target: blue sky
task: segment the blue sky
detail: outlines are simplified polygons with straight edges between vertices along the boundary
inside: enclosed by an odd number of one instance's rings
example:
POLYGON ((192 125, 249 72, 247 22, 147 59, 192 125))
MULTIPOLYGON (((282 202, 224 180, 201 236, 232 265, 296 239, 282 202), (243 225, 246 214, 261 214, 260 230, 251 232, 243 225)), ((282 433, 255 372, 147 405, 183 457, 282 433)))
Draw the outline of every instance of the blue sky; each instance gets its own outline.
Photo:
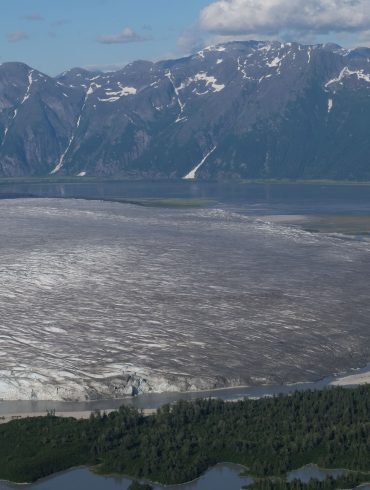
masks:
POLYGON ((135 59, 148 59, 153 60, 184 55, 209 42, 222 42, 234 39, 276 39, 312 42, 333 41, 346 46, 361 45, 370 45, 370 0, 10 0, 2 0, 8 6, 2 9, 0 20, 0 35, 1 41, 0 61, 22 61, 40 70, 53 75, 75 66, 106 69, 122 66, 135 59))
POLYGON ((0 55, 0 62, 9 61, 21 61, 45 72, 55 74, 73 66, 114 65, 121 65, 138 58, 153 59, 181 54, 176 42, 185 30, 196 22, 200 9, 211 2, 204 0, 28 0, 12 0, 2 12, 0 19, 0 36, 2 40, 0 55), (97 41, 104 36, 115 36, 127 28, 132 29, 142 40, 127 43, 107 44, 97 41))

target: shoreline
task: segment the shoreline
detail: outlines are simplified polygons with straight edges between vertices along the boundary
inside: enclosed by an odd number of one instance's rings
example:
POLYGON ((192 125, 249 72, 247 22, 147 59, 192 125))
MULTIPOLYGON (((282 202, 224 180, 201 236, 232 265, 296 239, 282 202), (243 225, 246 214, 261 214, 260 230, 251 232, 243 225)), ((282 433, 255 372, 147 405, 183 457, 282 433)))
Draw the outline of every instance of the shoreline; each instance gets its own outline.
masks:
MULTIPOLYGON (((94 475, 109 478, 119 477, 134 481, 138 479, 127 474, 113 473, 102 474, 96 471, 96 466, 90 466, 81 465, 58 471, 45 477, 39 479, 34 482, 15 482, 7 480, 0 480, 0 485, 2 484, 11 485, 11 488, 26 487, 51 480, 61 475, 75 471, 80 469, 87 470, 94 475)), ((180 489, 186 485, 190 485, 200 480, 211 470, 218 467, 236 467, 240 472, 240 476, 247 478, 250 476, 244 474, 248 469, 247 467, 238 463, 228 462, 221 462, 209 467, 199 476, 192 480, 181 483, 170 485, 164 485, 159 482, 143 479, 144 482, 153 485, 158 485, 165 490, 168 486, 177 487, 180 489)))
POLYGON ((225 401, 236 402, 245 399, 258 399, 283 394, 288 395, 297 391, 320 390, 339 387, 346 388, 353 388, 363 385, 370 384, 370 363, 362 367, 352 368, 348 371, 335 373, 318 379, 314 381, 305 381, 276 385, 265 385, 253 386, 241 385, 185 392, 146 393, 133 397, 127 397, 120 399, 108 398, 99 400, 77 401, 35 400, 0 400, 0 424, 21 419, 46 416, 51 410, 55 411, 55 417, 69 417, 77 419, 88 419, 92 413, 97 411, 108 414, 116 411, 123 405, 142 411, 145 416, 154 414, 161 406, 183 400, 188 401, 204 398, 219 398, 225 401), (29 404, 31 407, 34 403, 39 404, 56 404, 56 407, 34 408, 26 408, 22 411, 18 408, 13 411, 9 408, 1 412, 1 405, 29 404), (154 401, 145 400, 145 395, 156 398, 154 401), (68 405, 75 405, 75 408, 68 409, 68 405), (144 406, 139 406, 142 401, 144 406), (77 406, 81 404, 81 409, 77 406), (89 403, 93 406, 88 407, 89 403), (94 406, 95 404, 103 406, 94 406))
MULTIPOLYGON (((7 414, 0 414, 0 425, 8 423, 16 420, 20 420, 28 418, 47 417, 47 411, 39 412, 26 412, 7 414)), ((67 418, 73 418, 77 420, 83 420, 89 419, 90 415, 96 411, 94 410, 82 410, 80 411, 55 411, 55 414, 52 415, 56 417, 67 418)), ((157 409, 152 409, 148 408, 142 410, 144 416, 149 416, 155 414, 157 411, 157 409)), ((115 412, 119 409, 107 409, 99 411, 108 415, 110 413, 115 412)))
POLYGON ((131 182, 146 183, 144 182, 157 183, 183 183, 184 185, 196 183, 213 184, 255 184, 264 185, 269 184, 278 185, 295 184, 345 186, 365 186, 370 187, 370 181, 364 181, 358 180, 354 181, 348 180, 318 179, 292 179, 288 178, 278 179, 244 179, 206 180, 191 180, 187 181, 182 178, 175 179, 157 178, 159 179, 142 178, 104 177, 79 177, 75 176, 57 177, 4 177, 0 178, 0 186, 5 185, 34 184, 89 184, 131 182))

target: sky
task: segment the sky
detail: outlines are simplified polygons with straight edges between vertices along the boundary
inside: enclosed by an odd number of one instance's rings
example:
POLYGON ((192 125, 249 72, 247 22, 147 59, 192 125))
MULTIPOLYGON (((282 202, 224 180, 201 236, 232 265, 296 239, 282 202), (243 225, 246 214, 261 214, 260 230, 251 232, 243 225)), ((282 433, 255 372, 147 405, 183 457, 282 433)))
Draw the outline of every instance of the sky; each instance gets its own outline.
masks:
POLYGON ((103 70, 117 69, 136 59, 156 60, 180 57, 194 52, 205 45, 243 39, 297 41, 305 43, 335 42, 347 47, 360 46, 370 46, 370 0, 53 0, 0 0, 1 9, 0 26, 0 63, 7 61, 20 61, 53 76, 75 66, 103 70))

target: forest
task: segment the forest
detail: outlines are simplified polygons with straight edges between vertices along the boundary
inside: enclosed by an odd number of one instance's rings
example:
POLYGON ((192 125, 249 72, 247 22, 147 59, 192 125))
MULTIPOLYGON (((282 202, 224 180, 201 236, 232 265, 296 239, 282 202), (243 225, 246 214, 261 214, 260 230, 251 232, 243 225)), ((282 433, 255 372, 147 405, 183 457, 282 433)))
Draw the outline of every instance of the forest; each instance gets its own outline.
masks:
POLYGON ((255 480, 251 489, 331 489, 343 487, 346 478, 357 484, 370 478, 370 432, 370 385, 352 389, 332 388, 320 391, 308 391, 262 399, 227 402, 216 399, 201 399, 194 402, 179 402, 161 407, 156 414, 146 417, 139 411, 123 406, 118 411, 108 414, 96 412, 87 421, 56 417, 52 412, 43 417, 16 420, 0 426, 0 479, 18 482, 30 482, 59 471, 80 465, 86 465, 103 474, 118 473, 141 479, 169 484, 185 482, 194 479, 219 462, 232 462, 244 465, 255 480), (303 485, 299 482, 286 483, 286 473, 310 463, 314 463, 323 468, 343 468, 354 471, 336 481, 329 478, 324 482, 303 485))

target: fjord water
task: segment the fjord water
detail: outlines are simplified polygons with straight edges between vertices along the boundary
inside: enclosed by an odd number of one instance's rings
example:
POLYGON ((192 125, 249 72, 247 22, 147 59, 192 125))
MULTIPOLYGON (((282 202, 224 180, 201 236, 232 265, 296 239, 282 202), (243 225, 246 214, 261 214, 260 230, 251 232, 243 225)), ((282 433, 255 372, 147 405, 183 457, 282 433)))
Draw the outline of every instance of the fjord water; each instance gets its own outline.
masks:
POLYGON ((9 183, 3 182, 0 186, 0 196, 31 195, 37 197, 64 198, 107 199, 177 198, 211 199, 226 205, 235 205, 248 206, 248 212, 256 212, 281 213, 285 211, 290 214, 295 214, 299 211, 307 214, 312 213, 370 213, 370 186, 364 185, 357 185, 291 184, 253 184, 231 183, 212 183, 192 181, 157 182, 137 181, 85 182, 81 178, 81 182, 65 183, 51 182, 29 183, 9 183))
POLYGON ((370 192, 369 187, 228 185, 189 183, 158 184, 139 183, 30 185, 2 187, 4 193, 28 193, 46 198, 0 200, 0 222, 2 233, 0 248, 2 279, 0 290, 2 309, 1 324, 0 399, 44 400, 121 397, 124 393, 118 389, 123 375, 134 374, 141 380, 139 389, 157 391, 207 389, 224 386, 278 384, 309 381, 368 363, 370 347, 367 323, 370 307, 368 300, 369 277, 365 272, 370 266, 370 244, 366 237, 310 232, 275 219, 276 215, 341 214, 370 214, 370 192), (147 207, 95 200, 61 199, 59 196, 93 198, 189 197, 211 199, 213 203, 201 208, 147 207))

